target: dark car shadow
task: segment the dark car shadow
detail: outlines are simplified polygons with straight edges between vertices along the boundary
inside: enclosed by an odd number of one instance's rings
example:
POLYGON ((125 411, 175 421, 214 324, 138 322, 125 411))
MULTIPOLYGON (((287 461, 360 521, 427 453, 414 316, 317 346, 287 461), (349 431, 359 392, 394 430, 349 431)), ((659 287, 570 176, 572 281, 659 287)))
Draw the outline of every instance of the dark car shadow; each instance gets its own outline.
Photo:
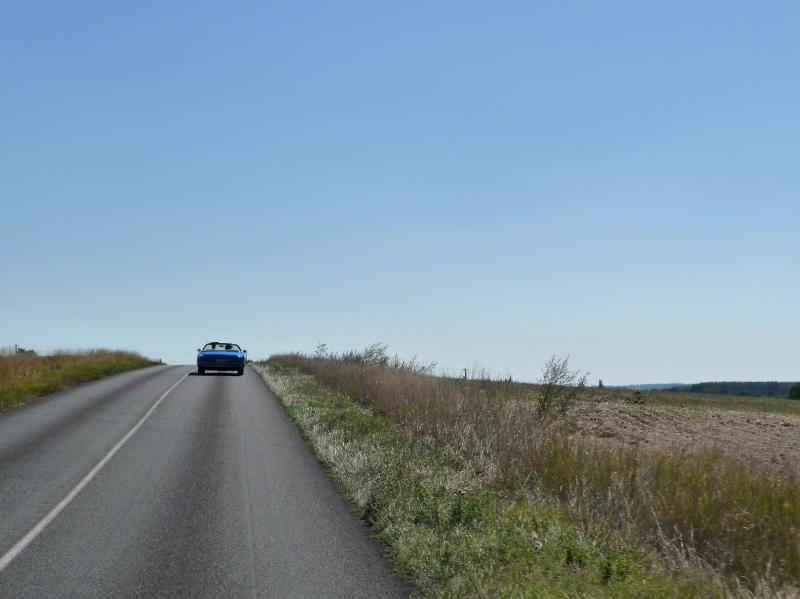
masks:
POLYGON ((202 375, 196 371, 189 372, 189 376, 225 376, 234 377, 241 376, 237 374, 239 373, 233 372, 220 371, 218 372, 207 372, 202 375))

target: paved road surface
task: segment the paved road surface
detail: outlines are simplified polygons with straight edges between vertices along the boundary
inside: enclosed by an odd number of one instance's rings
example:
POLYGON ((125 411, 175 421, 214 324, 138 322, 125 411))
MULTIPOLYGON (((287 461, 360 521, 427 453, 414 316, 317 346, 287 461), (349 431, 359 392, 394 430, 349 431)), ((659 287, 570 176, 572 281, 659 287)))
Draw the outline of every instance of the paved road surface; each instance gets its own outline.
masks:
POLYGON ((242 377, 224 375, 196 376, 190 367, 156 367, 115 376, 34 403, 0 418, 0 597, 89 597, 404 597, 413 590, 392 573, 380 547, 344 503, 294 427, 256 373, 248 368, 242 377))

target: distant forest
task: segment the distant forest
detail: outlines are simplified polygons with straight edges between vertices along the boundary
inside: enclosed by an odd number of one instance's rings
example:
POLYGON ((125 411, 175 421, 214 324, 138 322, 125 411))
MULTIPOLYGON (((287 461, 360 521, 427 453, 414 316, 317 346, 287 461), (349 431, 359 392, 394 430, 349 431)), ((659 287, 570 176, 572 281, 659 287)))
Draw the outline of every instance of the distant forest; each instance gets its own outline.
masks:
POLYGON ((789 397, 791 389, 795 383, 789 382, 766 381, 764 382, 706 382, 688 385, 677 385, 668 389, 671 391, 746 396, 767 397, 789 397))

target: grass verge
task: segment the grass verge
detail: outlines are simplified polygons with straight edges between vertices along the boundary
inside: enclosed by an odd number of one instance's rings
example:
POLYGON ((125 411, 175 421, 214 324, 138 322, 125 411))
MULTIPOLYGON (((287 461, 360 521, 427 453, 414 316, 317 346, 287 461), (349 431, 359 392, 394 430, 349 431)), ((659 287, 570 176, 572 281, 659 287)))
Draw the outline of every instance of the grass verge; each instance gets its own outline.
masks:
POLYGON ((800 400, 769 397, 747 397, 660 391, 646 393, 647 404, 675 407, 745 411, 761 413, 769 413, 781 415, 800 415, 800 400))
POLYGON ((33 399, 114 374, 152 365, 156 363, 132 352, 101 350, 82 352, 60 352, 50 356, 40 356, 33 354, 0 354, 0 413, 24 404, 33 399))
POLYGON ((382 411, 321 383, 319 379, 278 359, 254 365, 282 402, 342 491, 383 541, 399 572, 412 580, 427 597, 713 597, 727 594, 718 578, 688 567, 679 572, 665 567, 658 553, 628 542, 610 528, 589 530, 559 503, 534 494, 527 486, 510 484, 462 461, 458 454, 433 434, 416 434, 392 423, 382 411))

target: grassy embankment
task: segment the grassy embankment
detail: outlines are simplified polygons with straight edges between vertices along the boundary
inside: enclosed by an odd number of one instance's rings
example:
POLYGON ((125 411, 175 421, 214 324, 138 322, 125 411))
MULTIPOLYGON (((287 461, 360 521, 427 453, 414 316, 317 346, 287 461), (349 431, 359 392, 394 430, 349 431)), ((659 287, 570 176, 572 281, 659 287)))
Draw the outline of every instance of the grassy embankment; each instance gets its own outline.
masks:
POLYGON ((636 596, 641 597, 792 596, 800 582, 800 489, 796 482, 766 476, 711 452, 705 455, 644 454, 627 447, 613 449, 566 438, 556 412, 539 410, 541 396, 519 396, 519 386, 508 382, 464 381, 426 376, 412 368, 370 363, 361 356, 314 358, 294 355, 276 357, 256 367, 277 393, 343 491, 385 542, 398 568, 430 596, 636 596))
POLYGON ((152 365, 156 363, 132 352, 104 350, 97 350, 78 352, 58 352, 50 356, 40 356, 30 353, 15 353, 7 350, 0 352, 0 413, 12 408, 26 403, 35 398, 66 389, 113 374, 152 365))

